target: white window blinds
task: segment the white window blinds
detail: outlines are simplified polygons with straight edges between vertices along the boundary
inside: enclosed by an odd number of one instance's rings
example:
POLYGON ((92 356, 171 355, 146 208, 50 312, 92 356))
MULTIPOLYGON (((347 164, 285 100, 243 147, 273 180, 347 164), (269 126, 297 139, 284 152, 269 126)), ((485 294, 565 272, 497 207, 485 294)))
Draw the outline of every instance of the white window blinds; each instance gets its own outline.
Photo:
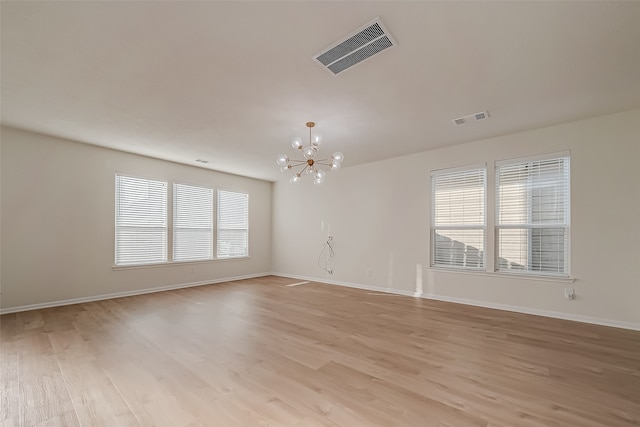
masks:
POLYGON ((218 197, 217 236, 217 257, 222 258, 237 257, 248 256, 248 194, 222 190, 218 190, 218 197))
POLYGON ((569 229, 570 189, 569 156, 557 158, 511 163, 497 163, 496 168, 496 201, 497 217, 496 238, 497 249, 496 270, 501 271, 520 272, 564 276, 569 276, 569 229))
POLYGON ((213 255, 213 189, 209 188, 174 183, 173 188, 173 261, 188 261, 212 259, 213 255))
POLYGON ((160 263, 167 261, 167 182, 147 179, 116 175, 115 228, 115 265, 130 265, 160 263))
POLYGON ((465 170, 440 171, 432 172, 432 266, 472 269, 483 269, 485 265, 485 243, 486 225, 485 212, 486 172, 485 167, 465 170))

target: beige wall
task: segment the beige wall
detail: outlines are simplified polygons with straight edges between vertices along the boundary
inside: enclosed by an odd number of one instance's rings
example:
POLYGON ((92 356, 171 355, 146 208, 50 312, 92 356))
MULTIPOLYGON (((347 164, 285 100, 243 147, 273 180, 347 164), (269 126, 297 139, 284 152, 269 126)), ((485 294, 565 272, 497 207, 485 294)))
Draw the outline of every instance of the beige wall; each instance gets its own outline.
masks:
POLYGON ((122 293, 133 293, 154 288, 215 281, 223 279, 264 274, 270 271, 271 253, 271 215, 272 183, 221 173, 116 151, 9 128, 1 128, 1 278, 2 290, 0 306, 4 311, 17 307, 122 293), (118 172, 250 193, 250 259, 190 263, 114 270, 114 175, 118 172))
MULTIPOLYGON (((428 297, 640 329, 640 274, 636 271, 640 253, 640 167, 640 109, 612 115, 494 138, 361 166, 347 167, 329 175, 323 187, 306 182, 296 187, 286 181, 270 183, 167 162, 7 128, 1 135, 1 309, 122 293, 133 293, 155 288, 275 272, 292 277, 319 279, 334 283, 413 295, 418 278, 422 278, 422 293, 428 297), (430 170, 487 163, 489 205, 494 204, 493 161, 563 151, 571 152, 572 206, 571 270, 576 282, 542 281, 506 276, 453 273, 429 268, 430 170), (113 270, 114 230, 114 174, 120 172, 249 192, 250 196, 250 259, 119 270, 113 270), (327 234, 334 235, 333 275, 328 275, 317 266, 320 250, 327 234), (575 288, 576 299, 570 302, 563 297, 565 288, 575 288)), ((493 222, 493 208, 488 209, 488 224, 493 222)), ((486 236, 492 248, 493 233, 486 236)))
MULTIPOLYGON (((640 109, 627 112, 494 138, 356 167, 347 167, 328 174, 325 185, 318 187, 307 181, 295 187, 284 180, 274 185, 273 271, 294 277, 326 280, 332 283, 411 294, 415 293, 417 280, 422 276, 423 295, 428 297, 625 327, 640 329, 640 192, 640 109), (571 272, 576 282, 530 280, 522 277, 453 273, 429 268, 430 251, 429 240, 431 199, 430 192, 430 170, 487 163, 488 181, 488 225, 493 223, 494 183, 494 161, 564 151, 571 151, 571 272), (318 267, 317 259, 328 232, 334 236, 335 257, 331 265, 335 274, 328 275, 318 267), (575 288, 576 299, 571 301, 564 299, 564 288, 575 288)), ((488 228, 489 249, 493 244, 493 232, 488 228)))

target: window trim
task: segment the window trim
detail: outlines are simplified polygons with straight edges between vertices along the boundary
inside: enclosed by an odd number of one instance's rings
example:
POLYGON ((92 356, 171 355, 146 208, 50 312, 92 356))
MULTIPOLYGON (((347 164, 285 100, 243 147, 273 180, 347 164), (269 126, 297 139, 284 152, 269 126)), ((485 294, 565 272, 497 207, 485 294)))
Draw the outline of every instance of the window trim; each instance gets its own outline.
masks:
POLYGON ((249 194, 248 192, 218 188, 216 192, 216 207, 215 205, 216 212, 215 241, 215 245, 216 259, 236 259, 249 257, 250 249, 249 233, 250 225, 250 219, 249 194), (220 247, 219 243, 220 235, 220 192, 242 194, 246 196, 247 209, 246 213, 247 217, 246 228, 241 229, 246 231, 246 244, 245 251, 243 255, 224 256, 220 256, 220 247))
MULTIPOLYGON (((494 230, 493 252, 494 256, 494 274, 502 276, 521 277, 531 279, 558 281, 565 283, 573 283, 574 279, 571 273, 571 211, 571 158, 570 151, 557 152, 500 160, 494 162, 494 222, 493 226, 494 230), (553 224, 513 224, 499 225, 500 200, 499 199, 499 175, 498 171, 500 167, 505 166, 549 160, 559 159, 564 158, 568 159, 568 174, 567 191, 566 222, 564 226, 553 224), (567 235, 566 263, 567 267, 565 273, 559 274, 551 272, 539 272, 528 270, 513 270, 499 269, 498 264, 500 259, 499 254, 500 247, 499 242, 499 231, 502 229, 524 229, 531 230, 537 228, 543 228, 564 229, 567 235)), ((526 197, 531 198, 530 193, 526 197)), ((529 259, 532 255, 528 253, 529 259)))
MULTIPOLYGON (((432 183, 429 189, 431 193, 431 202, 429 232, 429 263, 427 269, 434 272, 443 273, 466 274, 478 276, 497 277, 519 280, 551 282, 565 284, 573 284, 576 279, 572 274, 571 249, 572 245, 571 220, 572 211, 571 202, 572 184, 571 180, 572 170, 571 151, 564 151, 554 152, 497 160, 493 159, 485 163, 444 169, 435 169, 430 171, 430 180, 434 174, 459 171, 485 166, 486 170, 486 182, 485 201, 486 205, 485 220, 487 224, 487 233, 485 237, 485 270, 442 266, 433 264, 434 251, 433 242, 433 228, 435 203, 432 183), (497 270, 499 244, 498 246, 498 194, 497 190, 498 180, 497 170, 499 166, 511 164, 546 160, 563 157, 569 158, 569 168, 568 172, 569 180, 567 188, 567 224, 564 228, 567 234, 567 273, 562 275, 544 272, 507 270, 497 270), (489 170, 488 163, 492 163, 493 171, 489 170), (493 228, 493 233, 488 233, 489 227, 493 228)), ((555 228, 548 225, 544 228, 555 228)), ((505 229, 509 226, 501 226, 505 229)))
POLYGON ((215 201, 216 188, 209 186, 180 182, 173 180, 171 187, 172 190, 171 205, 172 210, 171 215, 172 220, 171 225, 171 262, 173 263, 204 262, 215 259, 214 253, 215 249, 215 244, 216 232, 214 224, 214 214, 216 207, 216 199, 215 201), (209 229, 211 233, 210 240, 210 252, 209 257, 205 258, 182 259, 176 260, 176 228, 181 229, 184 227, 176 227, 176 186, 180 186, 195 187, 211 191, 211 221, 209 229))
POLYGON ((477 276, 491 277, 537 281, 571 284, 575 282, 576 278, 572 276, 567 277, 561 276, 534 275, 518 273, 512 273, 504 271, 483 271, 464 269, 456 269, 441 267, 434 267, 430 266, 427 270, 438 272, 442 272, 460 274, 465 274, 477 276))
POLYGON ((249 253, 250 245, 250 229, 249 207, 247 204, 247 246, 245 255, 229 257, 217 257, 218 207, 218 199, 217 195, 219 190, 237 193, 246 194, 248 204, 250 195, 248 191, 227 190, 204 184, 196 184, 188 183, 169 178, 152 176, 116 171, 114 175, 112 199, 114 204, 113 209, 113 259, 112 270, 117 271, 121 270, 142 269, 185 265, 247 260, 251 258, 249 253), (133 264, 116 264, 117 208, 117 176, 163 182, 166 186, 166 203, 165 240, 166 244, 165 251, 165 261, 155 262, 148 262, 133 264), (186 185, 203 188, 211 189, 213 193, 212 202, 212 209, 214 217, 212 219, 212 257, 208 259, 180 260, 174 260, 174 188, 174 184, 186 185))
POLYGON ((113 232, 114 252, 114 267, 121 268, 128 268, 140 266, 153 266, 166 264, 169 258, 169 205, 169 180, 163 178, 139 175, 128 174, 128 173, 115 172, 114 177, 114 191, 112 200, 114 201, 113 211, 114 215, 113 221, 114 227, 113 232), (131 264, 117 264, 118 254, 118 205, 119 201, 118 196, 118 181, 119 177, 159 182, 164 184, 165 188, 164 196, 165 200, 165 204, 164 208, 165 212, 164 225, 163 229, 165 234, 164 243, 164 260, 131 264))
POLYGON ((430 260, 429 267, 433 269, 452 271, 487 272, 487 221, 488 213, 487 208, 488 178, 486 162, 485 163, 457 167, 432 170, 430 174, 431 186, 431 210, 430 233, 430 260), (453 174, 461 172, 476 171, 474 170, 482 171, 484 180, 483 197, 483 203, 484 219, 482 227, 475 225, 459 225, 435 226, 436 217, 435 212, 436 208, 435 191, 435 184, 434 177, 441 175, 453 174), (446 265, 437 265, 435 262, 435 235, 437 229, 456 230, 482 230, 483 235, 482 260, 482 267, 477 267, 446 265))
MULTIPOLYGON (((160 263, 145 264, 125 265, 112 265, 112 270, 116 271, 119 270, 145 269, 150 268, 179 266, 183 265, 202 264, 233 261, 246 260, 251 258, 249 255, 241 257, 225 258, 214 258, 206 260, 188 261, 171 261, 160 263)), ((209 280, 207 283, 211 283, 209 280)))

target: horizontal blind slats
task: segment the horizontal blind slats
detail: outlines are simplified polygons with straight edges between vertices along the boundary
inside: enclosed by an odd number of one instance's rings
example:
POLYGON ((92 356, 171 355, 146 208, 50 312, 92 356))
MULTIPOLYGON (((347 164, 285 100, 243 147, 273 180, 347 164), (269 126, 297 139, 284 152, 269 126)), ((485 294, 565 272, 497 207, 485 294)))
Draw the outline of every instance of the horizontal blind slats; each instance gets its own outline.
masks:
POLYGON ((568 275, 568 251, 569 246, 568 235, 570 195, 569 186, 569 157, 561 157, 536 161, 499 165, 496 169, 497 252, 496 269, 501 270, 532 272, 543 274, 568 275))
POLYGON ((486 174, 484 169, 474 169, 472 170, 460 171, 449 173, 441 173, 432 176, 432 189, 434 197, 433 226, 459 225, 485 225, 485 192, 486 174))
POLYGON ((228 191, 224 190, 218 190, 217 243, 217 256, 221 258, 247 256, 248 254, 248 227, 249 225, 248 194, 228 191))
POLYGON ((484 261, 486 210, 485 192, 486 186, 486 170, 481 168, 448 172, 440 172, 432 175, 432 192, 433 196, 432 225, 433 232, 432 237, 432 265, 437 266, 463 268, 484 268, 484 261))
POLYGON ((173 260, 178 261, 190 261, 212 259, 213 255, 213 188, 174 183, 173 187, 174 195, 173 244, 173 260))
POLYGON ((116 175, 116 204, 115 261, 116 265, 129 265, 146 264, 166 262, 167 255, 167 182, 161 181, 116 175))
POLYGON ((484 229, 453 230, 441 229, 437 229, 434 233, 434 249, 433 266, 480 268, 484 267, 484 229))

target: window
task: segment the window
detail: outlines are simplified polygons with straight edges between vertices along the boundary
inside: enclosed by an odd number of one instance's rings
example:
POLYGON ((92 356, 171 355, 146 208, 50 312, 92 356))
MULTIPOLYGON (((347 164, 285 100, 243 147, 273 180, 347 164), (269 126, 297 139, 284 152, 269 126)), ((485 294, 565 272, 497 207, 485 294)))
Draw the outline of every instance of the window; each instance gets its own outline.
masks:
POLYGON ((222 258, 239 257, 248 256, 248 194, 221 190, 218 190, 217 243, 217 257, 222 258))
POLYGON ((463 170, 449 170, 432 172, 432 226, 431 230, 432 250, 432 266, 453 268, 476 269, 485 269, 485 245, 486 223, 485 214, 486 206, 486 168, 476 168, 463 170))
POLYGON ((213 189, 209 188, 173 183, 173 261, 188 261, 212 259, 213 255, 213 189))
MULTIPOLYGON (((115 186, 115 266, 131 266, 167 263, 168 244, 167 201, 168 182, 120 175, 116 175, 115 186)), ((173 239, 172 262, 184 262, 214 259, 214 188, 173 183, 173 218, 171 231, 173 239)), ((228 191, 218 190, 217 203, 217 258, 232 258, 248 256, 248 194, 228 191)))
POLYGON ((147 179, 116 175, 115 228, 115 265, 131 265, 161 263, 167 261, 167 182, 147 179))
POLYGON ((569 229, 570 189, 569 156, 532 161, 502 162, 496 163, 496 243, 497 247, 496 270, 501 271, 533 273, 543 275, 569 276, 569 229))

